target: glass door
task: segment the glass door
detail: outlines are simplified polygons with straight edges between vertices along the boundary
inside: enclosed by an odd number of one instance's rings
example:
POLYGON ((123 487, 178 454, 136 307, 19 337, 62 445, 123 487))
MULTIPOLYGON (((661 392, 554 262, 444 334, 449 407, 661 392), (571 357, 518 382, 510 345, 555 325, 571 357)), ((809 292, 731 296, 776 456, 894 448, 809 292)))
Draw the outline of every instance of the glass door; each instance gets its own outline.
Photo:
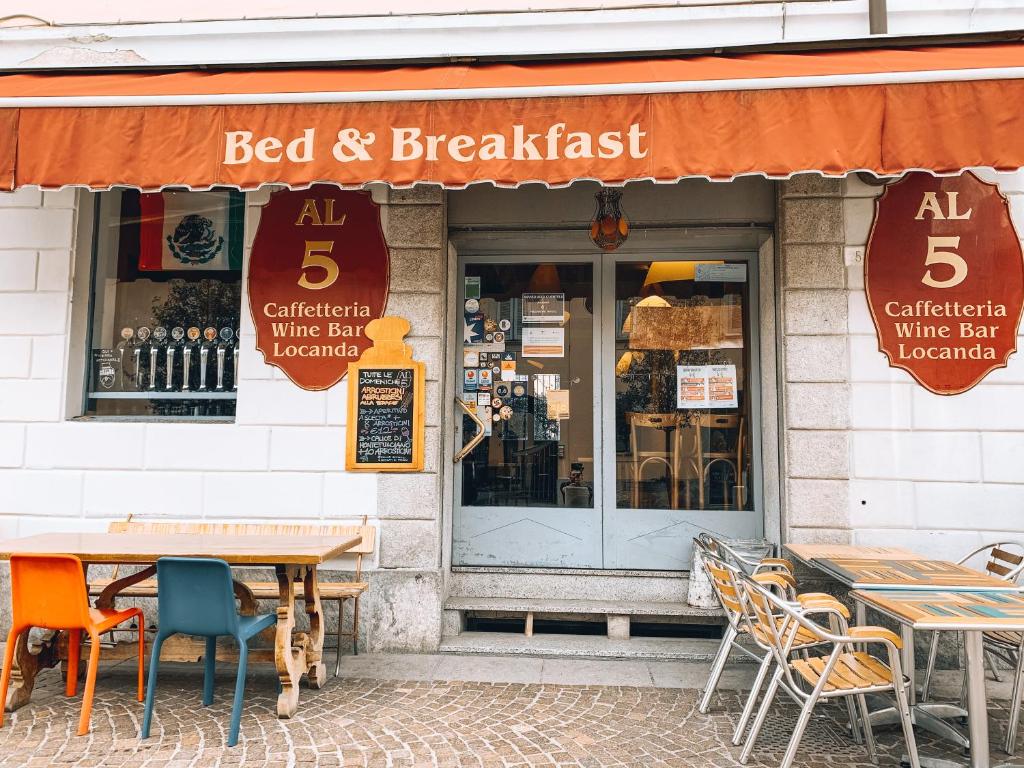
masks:
POLYGON ((732 253, 665 255, 472 256, 460 259, 456 362, 457 394, 479 421, 464 416, 456 426, 456 452, 481 431, 480 441, 456 465, 452 561, 454 565, 593 568, 643 570, 689 570, 693 536, 704 530, 739 539, 763 534, 760 474, 756 258, 753 254, 732 253))
POLYGON ((461 337, 457 353, 457 392, 468 408, 475 411, 482 427, 465 415, 456 429, 457 450, 481 429, 484 437, 456 466, 456 500, 453 533, 453 564, 470 565, 601 568, 602 564, 602 535, 600 495, 600 462, 594 449, 601 424, 597 407, 599 383, 597 275, 594 259, 526 259, 505 258, 464 260, 460 268, 459 320, 461 337))
POLYGON ((689 570, 693 536, 702 530, 740 538, 761 536, 759 453, 760 416, 757 365, 756 269, 751 269, 751 258, 742 254, 715 254, 704 257, 621 257, 605 264, 606 280, 603 375, 606 456, 603 563, 605 568, 689 570))

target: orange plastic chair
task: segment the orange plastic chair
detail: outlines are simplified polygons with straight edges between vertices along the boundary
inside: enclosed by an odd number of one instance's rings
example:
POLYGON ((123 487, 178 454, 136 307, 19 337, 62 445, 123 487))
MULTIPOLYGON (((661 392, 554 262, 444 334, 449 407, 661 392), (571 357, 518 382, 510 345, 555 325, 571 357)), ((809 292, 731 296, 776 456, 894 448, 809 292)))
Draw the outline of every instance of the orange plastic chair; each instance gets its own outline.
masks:
MULTIPOLYGON (((15 554, 10 558, 13 608, 12 626, 7 639, 0 683, 0 727, 3 726, 4 710, 17 641, 22 633, 33 627, 68 631, 68 672, 65 691, 67 696, 76 695, 82 631, 88 632, 91 641, 91 649, 78 731, 78 735, 86 735, 88 731, 99 658, 101 634, 136 616, 140 628, 145 626, 143 612, 138 607, 124 610, 90 608, 88 601, 84 570, 80 560, 72 555, 15 554)), ((139 631, 138 700, 144 700, 144 635, 139 631)))

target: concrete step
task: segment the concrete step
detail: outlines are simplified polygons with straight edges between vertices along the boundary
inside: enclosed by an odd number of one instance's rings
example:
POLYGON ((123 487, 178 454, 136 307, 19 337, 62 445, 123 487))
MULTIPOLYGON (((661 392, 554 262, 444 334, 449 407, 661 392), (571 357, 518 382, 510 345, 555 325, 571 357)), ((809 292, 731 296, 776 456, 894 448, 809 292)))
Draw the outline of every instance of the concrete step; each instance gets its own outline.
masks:
MULTIPOLYGON (((500 655, 563 658, 674 660, 710 662, 721 641, 709 639, 656 638, 636 637, 624 640, 597 636, 542 634, 527 637, 520 633, 464 632, 458 635, 442 637, 440 653, 462 655, 500 655)), ((733 660, 738 660, 742 657, 737 653, 733 660)))
POLYGON ((524 613, 569 615, 573 614, 602 615, 682 617, 692 619, 694 623, 717 623, 725 617, 721 609, 704 609, 691 606, 684 602, 620 600, 569 599, 452 596, 444 602, 444 610, 467 612, 524 613))
POLYGON ((664 572, 607 572, 578 569, 543 570, 481 569, 473 571, 461 568, 451 573, 447 581, 448 594, 452 596, 481 597, 501 597, 511 595, 521 598, 638 601, 685 601, 688 589, 688 574, 664 572))

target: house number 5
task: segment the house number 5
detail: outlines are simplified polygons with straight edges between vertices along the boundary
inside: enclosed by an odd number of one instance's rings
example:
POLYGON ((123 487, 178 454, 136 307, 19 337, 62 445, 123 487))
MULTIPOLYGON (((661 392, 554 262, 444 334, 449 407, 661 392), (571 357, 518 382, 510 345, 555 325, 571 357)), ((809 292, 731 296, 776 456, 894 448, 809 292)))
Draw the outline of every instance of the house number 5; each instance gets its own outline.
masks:
POLYGON ((303 273, 296 282, 300 287, 311 290, 320 290, 328 288, 337 281, 340 271, 337 263, 329 254, 333 249, 334 241, 306 241, 305 252, 301 267, 303 273), (321 279, 314 281, 310 280, 307 271, 311 269, 322 269, 325 274, 321 279))
POLYGON ((953 274, 946 279, 938 280, 933 276, 932 268, 927 269, 921 282, 927 286, 934 288, 952 288, 966 280, 968 269, 966 261, 957 253, 953 250, 938 250, 942 248, 956 249, 959 245, 960 236, 928 236, 928 249, 925 261, 926 267, 940 264, 947 265, 953 269, 953 274))

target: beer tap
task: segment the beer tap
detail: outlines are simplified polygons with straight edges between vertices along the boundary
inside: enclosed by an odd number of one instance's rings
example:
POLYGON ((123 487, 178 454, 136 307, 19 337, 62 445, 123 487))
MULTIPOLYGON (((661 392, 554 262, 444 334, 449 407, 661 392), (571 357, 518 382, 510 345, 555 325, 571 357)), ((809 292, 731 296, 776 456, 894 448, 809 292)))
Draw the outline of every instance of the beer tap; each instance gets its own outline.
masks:
POLYGON ((151 331, 149 327, 145 326, 140 326, 136 332, 136 336, 140 343, 134 349, 134 360, 136 376, 136 390, 143 390, 143 378, 141 364, 141 359, 143 348, 149 346, 148 342, 151 336, 151 331))
POLYGON ((133 349, 135 330, 131 327, 124 327, 121 331, 121 336, 122 340, 117 346, 119 361, 119 369, 118 373, 119 379, 119 389, 123 391, 126 389, 126 378, 124 368, 124 362, 125 352, 133 349))
POLYGON ((237 390, 238 386, 239 368, 240 340, 240 329, 235 329, 235 338, 232 351, 233 367, 232 390, 237 390))
POLYGON ((173 379, 174 361, 176 349, 182 345, 182 341, 185 335, 185 329, 179 326, 173 328, 170 333, 171 339, 166 348, 166 376, 165 391, 173 391, 173 379))
POLYGON ((166 328, 159 326, 153 330, 152 340, 149 352, 149 375, 148 390, 155 391, 157 387, 157 365, 159 353, 159 348, 166 345, 166 341, 168 334, 166 328))
POLYGON ((208 372, 210 350, 215 347, 218 333, 216 328, 212 327, 206 327, 203 332, 203 336, 205 340, 200 347, 200 361, 199 384, 198 391, 204 392, 208 390, 206 381, 208 372))
POLYGON ((220 329, 219 334, 221 341, 217 343, 216 353, 217 357, 217 382, 215 387, 215 391, 224 392, 224 382, 225 362, 227 350, 232 347, 233 330, 229 327, 224 327, 220 329))
POLYGON ((193 326, 188 328, 187 333, 187 337, 189 341, 185 343, 183 351, 183 378, 182 391, 189 391, 191 388, 190 367, 193 350, 196 346, 201 334, 200 328, 193 326))

